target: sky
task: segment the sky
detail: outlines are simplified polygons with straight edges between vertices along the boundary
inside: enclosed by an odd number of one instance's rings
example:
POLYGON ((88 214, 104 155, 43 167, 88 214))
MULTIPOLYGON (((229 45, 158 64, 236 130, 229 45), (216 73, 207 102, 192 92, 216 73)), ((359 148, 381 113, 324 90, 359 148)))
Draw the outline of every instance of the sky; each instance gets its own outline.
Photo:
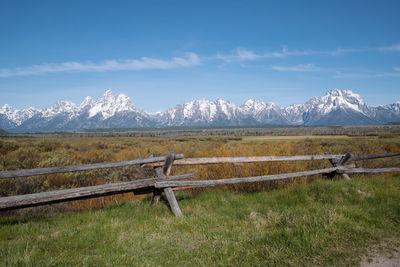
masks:
POLYGON ((163 111, 178 104, 201 98, 212 100, 225 99, 240 105, 248 99, 255 99, 284 106, 296 103, 303 103, 313 96, 323 96, 330 88, 348 89, 359 94, 371 107, 400 101, 400 0, 325 1, 296 0, 262 1, 186 1, 117 1, 88 0, 84 1, 43 1, 1 0, 0 5, 0 107, 7 104, 19 109, 33 106, 39 108, 50 107, 60 100, 68 100, 79 104, 87 95, 97 99, 108 89, 129 96, 136 107, 149 112, 163 111))

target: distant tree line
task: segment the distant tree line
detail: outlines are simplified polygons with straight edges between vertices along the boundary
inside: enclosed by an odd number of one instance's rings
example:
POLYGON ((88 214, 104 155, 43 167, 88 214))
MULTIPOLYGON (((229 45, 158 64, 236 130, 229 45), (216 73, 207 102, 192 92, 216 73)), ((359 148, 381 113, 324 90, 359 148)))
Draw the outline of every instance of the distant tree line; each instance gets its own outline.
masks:
POLYGON ((105 129, 87 130, 68 132, 54 132, 32 133, 9 133, 0 129, 0 136, 21 137, 55 138, 62 137, 163 137, 167 138, 171 137, 192 136, 303 136, 326 135, 370 136, 385 134, 400 134, 400 125, 392 125, 368 126, 342 126, 320 127, 278 127, 270 127, 272 126, 244 128, 239 127, 211 128, 181 127, 158 129, 160 128, 136 129, 105 129))

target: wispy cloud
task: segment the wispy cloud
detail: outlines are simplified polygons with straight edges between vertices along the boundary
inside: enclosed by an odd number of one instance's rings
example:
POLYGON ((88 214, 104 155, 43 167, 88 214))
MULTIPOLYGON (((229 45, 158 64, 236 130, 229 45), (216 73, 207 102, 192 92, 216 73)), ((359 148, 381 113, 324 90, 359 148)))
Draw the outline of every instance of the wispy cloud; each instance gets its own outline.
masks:
POLYGON ((379 72, 371 70, 366 70, 362 72, 353 72, 355 70, 347 69, 320 67, 313 64, 301 64, 293 66, 273 66, 270 68, 277 71, 286 72, 322 72, 334 74, 334 78, 357 79, 383 78, 392 77, 400 77, 400 67, 393 67, 393 71, 385 71, 379 72))
POLYGON ((337 49, 329 51, 320 51, 320 54, 325 54, 333 56, 337 56, 347 54, 353 53, 357 53, 371 51, 371 49, 369 48, 337 48, 337 49))
POLYGON ((378 48, 381 51, 400 51, 400 44, 395 44, 397 45, 387 46, 386 46, 378 48))
POLYGON ((270 67, 274 70, 279 71, 302 72, 317 72, 326 71, 326 69, 319 67, 318 67, 313 64, 299 64, 301 65, 289 66, 274 66, 270 67))
POLYGON ((393 67, 393 71, 373 72, 375 71, 355 72, 351 72, 351 70, 347 70, 330 68, 320 67, 313 64, 299 64, 301 65, 289 66, 273 66, 270 68, 277 71, 286 72, 318 72, 333 73, 335 78, 346 79, 359 79, 382 78, 391 78, 389 77, 395 78, 400 77, 400 67, 393 67))
POLYGON ((251 51, 243 49, 238 49, 237 53, 237 57, 241 59, 249 60, 253 60, 261 58, 259 57, 261 56, 251 51))
POLYGON ((230 54, 226 55, 222 54, 217 54, 216 59, 220 59, 228 63, 234 62, 237 61, 251 61, 259 59, 263 58, 262 57, 262 55, 258 54, 257 53, 246 49, 240 48, 238 48, 235 54, 230 54))
POLYGON ((23 76, 37 75, 49 73, 68 72, 99 72, 116 71, 127 70, 125 71, 160 69, 169 69, 183 67, 189 67, 201 64, 198 54, 192 53, 186 53, 186 57, 175 57, 169 60, 166 60, 154 58, 143 57, 139 59, 115 60, 107 60, 99 63, 87 62, 68 62, 52 64, 35 65, 23 68, 4 69, 0 69, 0 77, 23 76))
POLYGON ((292 56, 311 55, 316 53, 315 51, 311 51, 309 50, 305 51, 301 51, 293 50, 289 51, 287 47, 283 45, 282 50, 278 51, 258 53, 244 48, 238 48, 234 54, 218 54, 215 58, 220 59, 228 63, 239 61, 251 61, 269 58, 283 58, 288 56, 292 56))
POLYGON ((289 50, 286 45, 281 47, 283 48, 279 51, 260 52, 256 52, 243 48, 238 48, 235 53, 231 54, 218 54, 215 58, 223 60, 227 63, 247 61, 251 61, 272 58, 283 58, 293 56, 306 56, 319 55, 338 56, 351 53, 365 52, 371 50, 367 48, 339 48, 332 50, 289 50))
POLYGON ((400 67, 399 70, 393 69, 397 72, 379 72, 359 73, 344 73, 338 72, 335 77, 336 78, 355 79, 362 79, 381 78, 395 78, 400 77, 400 67))

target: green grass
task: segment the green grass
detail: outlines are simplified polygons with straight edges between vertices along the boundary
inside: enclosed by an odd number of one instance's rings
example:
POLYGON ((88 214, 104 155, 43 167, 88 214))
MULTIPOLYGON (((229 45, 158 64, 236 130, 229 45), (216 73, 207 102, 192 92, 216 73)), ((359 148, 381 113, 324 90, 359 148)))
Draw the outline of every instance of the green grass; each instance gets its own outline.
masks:
POLYGON ((150 207, 147 199, 138 200, 128 203, 121 203, 103 209, 47 216, 21 217, 0 217, 0 265, 79 265, 88 266, 107 265, 154 266, 278 266, 297 265, 301 266, 320 265, 358 265, 361 255, 365 254, 371 246, 389 237, 400 238, 400 176, 393 177, 357 178, 350 181, 336 180, 319 180, 307 185, 269 192, 249 193, 236 193, 216 191, 192 195, 183 192, 176 194, 184 215, 181 219, 174 217, 164 203, 150 207))

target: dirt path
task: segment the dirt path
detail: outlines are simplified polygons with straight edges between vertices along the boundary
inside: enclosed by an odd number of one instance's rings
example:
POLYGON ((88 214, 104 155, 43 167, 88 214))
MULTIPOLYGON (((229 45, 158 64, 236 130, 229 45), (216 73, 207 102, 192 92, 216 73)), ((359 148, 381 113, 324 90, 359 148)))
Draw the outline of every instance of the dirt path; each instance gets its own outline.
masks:
POLYGON ((394 266, 396 267, 400 266, 400 239, 389 239, 376 246, 374 246, 368 256, 363 257, 360 266, 365 267, 390 266, 394 266))

